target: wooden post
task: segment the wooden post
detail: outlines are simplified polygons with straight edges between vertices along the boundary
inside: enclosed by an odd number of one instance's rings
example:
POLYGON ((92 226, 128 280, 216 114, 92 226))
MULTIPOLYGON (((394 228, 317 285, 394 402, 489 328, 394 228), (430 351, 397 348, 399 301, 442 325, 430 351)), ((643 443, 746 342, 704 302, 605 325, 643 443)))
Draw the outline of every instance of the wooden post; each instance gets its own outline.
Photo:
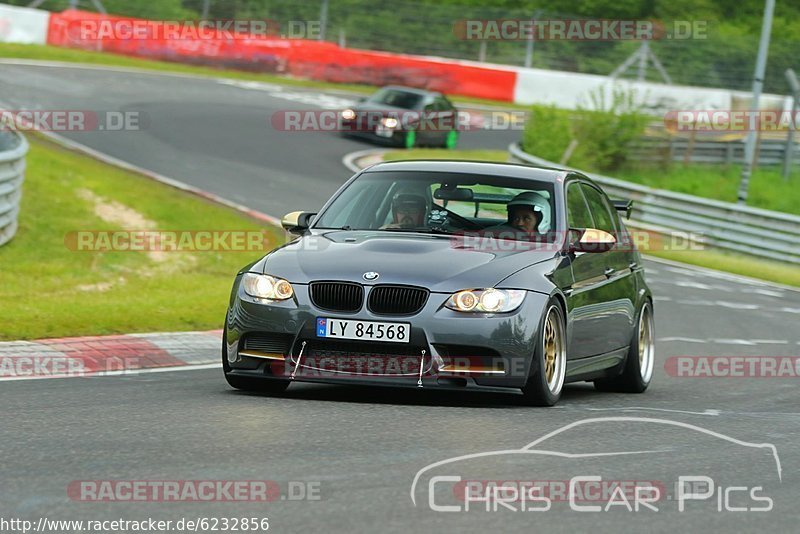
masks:
POLYGON ((753 160, 751 163, 752 167, 752 172, 754 172, 758 166, 760 157, 760 153, 762 137, 762 129, 759 127, 757 134, 757 136, 753 160))
POLYGON ((733 142, 729 142, 726 144, 725 161, 725 166, 729 165, 733 162, 734 156, 734 150, 735 146, 733 142))
POLYGON ((684 166, 688 165, 691 161, 691 158, 696 140, 697 130, 693 129, 690 134, 689 140, 685 151, 684 156, 683 162, 684 166))

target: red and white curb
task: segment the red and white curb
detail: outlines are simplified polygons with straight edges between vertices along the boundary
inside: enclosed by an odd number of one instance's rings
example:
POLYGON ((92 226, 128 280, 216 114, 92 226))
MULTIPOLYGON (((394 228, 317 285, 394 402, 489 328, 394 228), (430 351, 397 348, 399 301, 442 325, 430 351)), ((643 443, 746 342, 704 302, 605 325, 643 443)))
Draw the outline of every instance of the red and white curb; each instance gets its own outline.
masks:
POLYGON ((31 341, 0 342, 0 381, 36 379, 119 375, 182 369, 212 368, 220 365, 221 330, 200 332, 136 334, 46 339, 31 341))

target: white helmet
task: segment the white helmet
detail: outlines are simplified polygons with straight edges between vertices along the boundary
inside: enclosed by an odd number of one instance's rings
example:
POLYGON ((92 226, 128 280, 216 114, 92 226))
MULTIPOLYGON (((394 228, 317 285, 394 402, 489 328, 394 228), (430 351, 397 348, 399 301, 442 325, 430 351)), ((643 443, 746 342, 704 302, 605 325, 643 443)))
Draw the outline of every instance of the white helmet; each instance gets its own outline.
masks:
POLYGON ((551 210, 549 202, 544 196, 539 193, 531 191, 527 191, 518 194, 512 200, 508 202, 506 206, 509 212, 509 217, 512 206, 526 206, 531 208, 536 213, 538 213, 542 216, 537 229, 541 234, 549 231, 551 222, 551 210))

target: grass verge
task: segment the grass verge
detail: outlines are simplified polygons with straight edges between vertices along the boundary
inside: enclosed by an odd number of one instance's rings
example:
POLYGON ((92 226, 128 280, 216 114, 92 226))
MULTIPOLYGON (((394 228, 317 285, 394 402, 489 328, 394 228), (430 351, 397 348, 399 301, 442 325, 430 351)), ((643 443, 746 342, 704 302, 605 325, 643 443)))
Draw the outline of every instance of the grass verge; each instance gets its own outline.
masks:
MULTIPOLYGON (((624 180, 652 187, 728 202, 736 202, 741 173, 741 165, 713 165, 693 164, 685 166, 678 163, 674 163, 666 168, 650 167, 636 167, 615 172, 614 177, 624 180)), ((800 172, 791 172, 787 180, 782 179, 780 167, 766 168, 762 167, 755 170, 750 178, 748 202, 748 206, 800 215, 800 172)))
MULTIPOLYGON (((67 62, 103 66, 114 66, 210 77, 225 78, 280 84, 281 85, 344 91, 368 95, 376 91, 376 86, 357 84, 344 84, 296 78, 289 76, 192 65, 141 58, 112 53, 63 48, 53 46, 4 43, 0 43, 0 58, 11 58, 67 62)), ((452 100, 457 103, 467 104, 497 106, 507 109, 529 109, 526 106, 505 102, 484 99, 453 96, 452 100)))
MULTIPOLYGON (((648 251, 647 254, 665 259, 783 284, 800 287, 800 269, 796 265, 772 261, 743 254, 737 254, 714 249, 710 250, 672 251, 648 251)), ((409 150, 387 152, 384 156, 384 160, 433 159, 450 159, 484 161, 507 162, 508 155, 506 151, 477 150, 413 149, 409 150)))
POLYGON ((264 232, 266 250, 284 241, 282 231, 264 226, 232 210, 148 179, 64 149, 36 136, 29 136, 31 147, 28 155, 18 233, 14 239, 0 249, 0 301, 3 311, 3 326, 0 338, 7 340, 154 331, 183 331, 221 328, 234 275, 241 267, 263 255, 263 251, 162 252, 158 253, 119 251, 110 252, 76 251, 67 247, 69 232, 130 230, 179 231, 205 230, 264 232))

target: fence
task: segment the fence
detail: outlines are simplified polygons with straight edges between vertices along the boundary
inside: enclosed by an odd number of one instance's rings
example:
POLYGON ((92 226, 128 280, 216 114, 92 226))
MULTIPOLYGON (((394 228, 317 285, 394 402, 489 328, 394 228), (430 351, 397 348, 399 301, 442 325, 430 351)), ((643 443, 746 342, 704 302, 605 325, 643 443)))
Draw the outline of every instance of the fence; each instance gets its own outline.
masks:
MULTIPOLYGON (((646 137, 638 141, 632 146, 628 157, 633 160, 646 161, 661 161, 666 163, 676 161, 699 163, 730 164, 742 163, 744 159, 744 140, 721 141, 695 140, 684 138, 674 138, 670 139, 646 137)), ((786 140, 768 139, 763 139, 758 143, 757 162, 758 166, 782 165, 786 146, 786 140)), ((800 164, 800 150, 796 145, 792 155, 794 164, 800 164)))
MULTIPOLYGON (((293 21, 318 23, 325 41, 344 44, 348 47, 389 52, 428 55, 517 66, 528 65, 542 69, 608 76, 637 51, 642 42, 633 40, 537 40, 529 43, 524 40, 467 40, 454 31, 459 21, 516 20, 582 20, 594 13, 594 19, 659 19, 658 12, 677 13, 684 11, 694 14, 692 20, 674 21, 664 16, 665 30, 678 23, 701 24, 705 31, 692 33, 692 38, 656 39, 649 46, 675 84, 711 87, 750 91, 758 36, 744 16, 735 17, 716 7, 686 10, 653 7, 654 2, 625 2, 599 9, 577 2, 504 2, 498 7, 472 1, 400 0, 379 3, 372 0, 211 0, 208 17, 220 19, 269 19, 286 25, 293 21)), ((796 33, 786 29, 792 20, 789 1, 775 21, 784 31, 773 31, 764 90, 773 93, 783 93, 787 89, 782 73, 796 62, 798 41, 796 33)), ((151 19, 180 19, 200 16, 204 0, 162 0, 158 2, 132 2, 128 0, 102 0, 109 13, 151 19)), ((59 12, 76 4, 81 9, 96 11, 98 0, 4 0, 10 4, 34 6, 59 12)), ((643 72, 645 80, 660 82, 664 79, 656 69, 645 62, 643 72)), ((637 78, 639 69, 634 64, 623 77, 637 78)))
POLYGON ((17 219, 22 191, 22 183, 24 179, 25 163, 25 156, 28 150, 29 146, 26 140, 22 135, 8 131, 0 131, 0 246, 8 242, 15 235, 17 228, 17 219))
MULTIPOLYGON (((651 188, 596 174, 584 173, 603 187, 610 197, 634 200, 631 226, 662 233, 676 231, 697 234, 705 245, 796 264, 800 264, 800 216, 749 207, 651 188)), ((510 160, 520 163, 558 167, 558 165, 526 153, 516 143, 509 146, 510 160)))

